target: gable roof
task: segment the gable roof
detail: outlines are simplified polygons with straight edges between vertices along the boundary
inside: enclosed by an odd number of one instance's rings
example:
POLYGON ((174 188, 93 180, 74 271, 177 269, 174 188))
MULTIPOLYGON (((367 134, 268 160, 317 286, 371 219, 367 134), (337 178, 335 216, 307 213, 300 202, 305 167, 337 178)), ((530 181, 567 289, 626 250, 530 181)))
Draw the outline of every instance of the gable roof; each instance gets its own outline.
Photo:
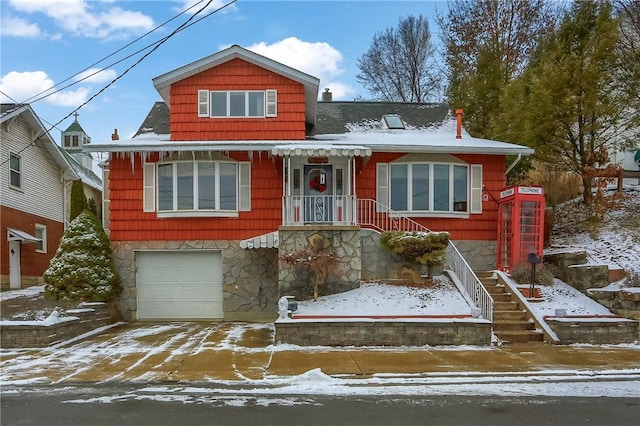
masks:
POLYGON ((236 45, 234 45, 226 49, 161 75, 152 79, 154 86, 167 105, 171 105, 170 87, 174 83, 237 58, 266 69, 300 83, 304 86, 306 110, 305 119, 306 123, 313 123, 316 115, 316 101, 318 97, 319 79, 310 75, 236 45))
POLYGON ((30 127, 41 133, 37 140, 41 141, 44 147, 54 160, 57 165, 63 170, 65 179, 77 179, 81 178, 75 172, 63 154, 61 149, 55 142, 40 119, 35 113, 29 104, 1 104, 0 109, 0 122, 8 121, 22 115, 30 127))

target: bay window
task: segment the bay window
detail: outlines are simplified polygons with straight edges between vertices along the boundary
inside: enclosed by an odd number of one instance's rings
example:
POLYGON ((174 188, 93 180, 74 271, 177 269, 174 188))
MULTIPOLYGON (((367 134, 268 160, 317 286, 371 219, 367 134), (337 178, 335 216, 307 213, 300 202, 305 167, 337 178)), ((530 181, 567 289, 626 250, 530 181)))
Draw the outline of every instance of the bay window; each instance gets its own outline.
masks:
POLYGON ((157 212, 175 215, 205 215, 218 212, 223 214, 236 212, 240 210, 250 210, 250 163, 246 162, 211 161, 178 161, 162 163, 145 163, 145 174, 144 211, 156 211, 155 198, 157 196, 157 212), (156 191, 149 187, 155 181, 156 191), (152 178, 155 173, 156 179, 152 178))
POLYGON ((379 202, 386 205, 385 200, 389 200, 389 206, 393 211, 420 214, 448 214, 452 215, 474 213, 481 213, 481 192, 482 166, 457 163, 419 162, 378 164, 378 174, 377 181, 379 202))

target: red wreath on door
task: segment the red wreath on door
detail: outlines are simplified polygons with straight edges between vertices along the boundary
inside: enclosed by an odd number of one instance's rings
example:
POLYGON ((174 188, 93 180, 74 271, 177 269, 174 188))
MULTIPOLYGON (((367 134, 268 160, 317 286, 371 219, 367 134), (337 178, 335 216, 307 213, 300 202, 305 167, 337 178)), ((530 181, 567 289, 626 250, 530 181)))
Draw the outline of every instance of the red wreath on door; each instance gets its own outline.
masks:
POLYGON ((326 176, 324 176, 325 178, 325 183, 322 183, 322 178, 323 174, 321 173, 317 173, 315 177, 311 179, 309 183, 310 187, 316 191, 321 192, 321 193, 326 191, 327 187, 326 182, 326 176))

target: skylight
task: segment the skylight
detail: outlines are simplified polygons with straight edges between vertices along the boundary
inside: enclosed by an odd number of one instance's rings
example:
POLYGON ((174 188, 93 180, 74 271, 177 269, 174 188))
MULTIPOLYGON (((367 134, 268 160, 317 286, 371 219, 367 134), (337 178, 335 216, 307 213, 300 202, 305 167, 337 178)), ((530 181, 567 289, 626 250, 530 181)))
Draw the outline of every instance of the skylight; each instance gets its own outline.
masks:
POLYGON ((383 119, 388 129, 405 129, 405 127, 400 116, 396 114, 385 114, 387 115, 383 115, 383 119))

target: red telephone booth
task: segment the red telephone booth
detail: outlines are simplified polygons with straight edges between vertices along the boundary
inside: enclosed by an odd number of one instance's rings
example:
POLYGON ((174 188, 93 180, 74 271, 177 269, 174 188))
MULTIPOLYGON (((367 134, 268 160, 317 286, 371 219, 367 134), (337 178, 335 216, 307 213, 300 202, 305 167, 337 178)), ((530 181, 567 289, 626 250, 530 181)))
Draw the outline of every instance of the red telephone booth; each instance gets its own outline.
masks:
POLYGON ((534 253, 541 259, 543 255, 545 199, 542 186, 512 186, 504 189, 500 194, 498 214, 498 235, 497 268, 503 271, 509 272, 518 266, 529 266, 529 254, 534 253))

